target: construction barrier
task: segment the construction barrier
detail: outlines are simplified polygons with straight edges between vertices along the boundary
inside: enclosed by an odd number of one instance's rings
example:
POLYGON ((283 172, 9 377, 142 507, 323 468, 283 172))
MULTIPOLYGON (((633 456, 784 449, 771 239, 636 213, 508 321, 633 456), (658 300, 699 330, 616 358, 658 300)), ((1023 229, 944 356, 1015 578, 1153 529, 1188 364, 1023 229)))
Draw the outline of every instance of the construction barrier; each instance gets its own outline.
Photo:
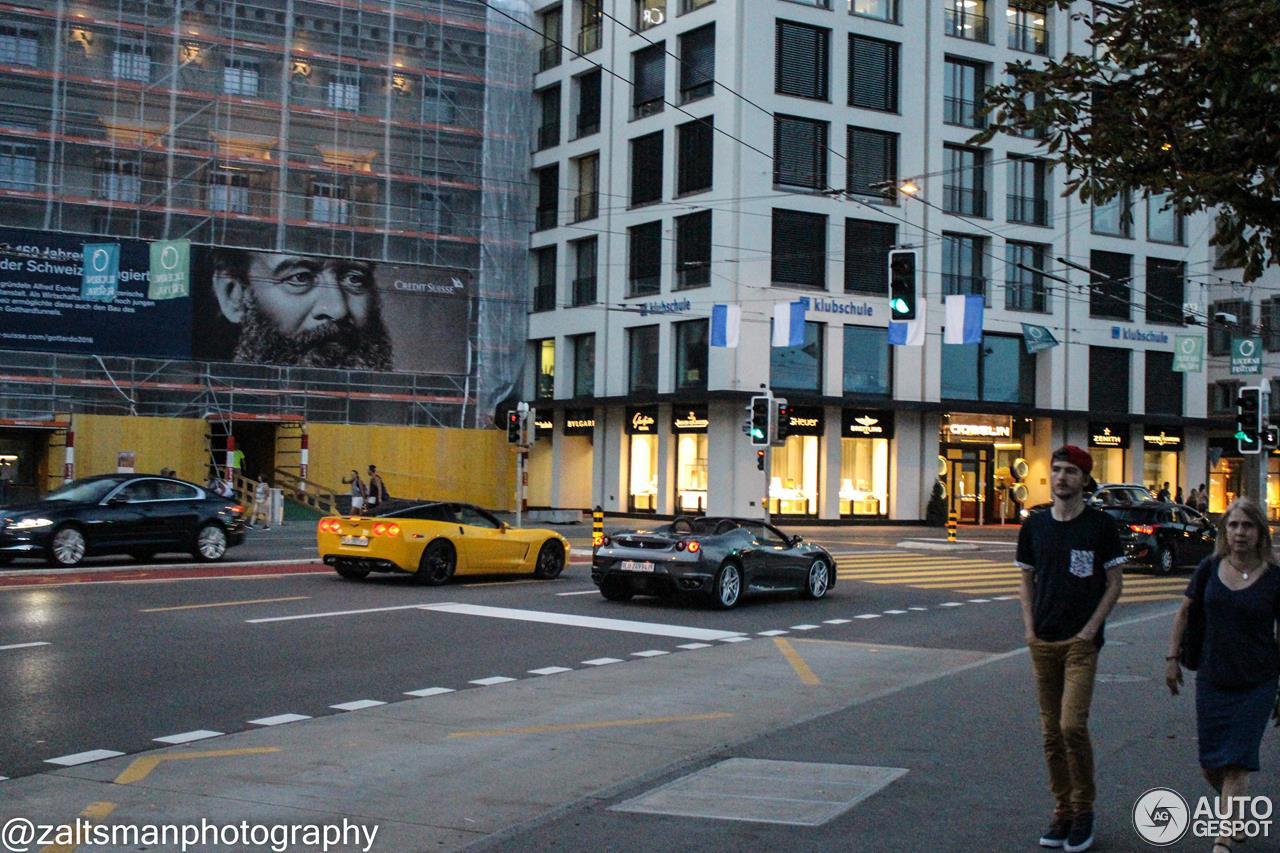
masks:
POLYGON ((957 540, 957 533, 958 513, 954 511, 948 512, 948 518, 946 523, 947 535, 947 539, 949 543, 955 543, 957 540))
POLYGON ((593 549, 599 548, 603 541, 603 520, 604 514, 601 506, 596 506, 592 513, 592 539, 593 549))

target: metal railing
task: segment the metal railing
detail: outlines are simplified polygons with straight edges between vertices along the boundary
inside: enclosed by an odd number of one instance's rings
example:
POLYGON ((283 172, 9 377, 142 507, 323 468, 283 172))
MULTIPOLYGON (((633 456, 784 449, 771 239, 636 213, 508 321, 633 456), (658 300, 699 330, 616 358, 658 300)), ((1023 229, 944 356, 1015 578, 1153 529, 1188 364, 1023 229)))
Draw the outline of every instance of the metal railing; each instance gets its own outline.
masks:
MULTIPOLYGON (((337 512, 339 507, 337 494, 330 488, 303 478, 294 473, 277 467, 273 473, 273 484, 282 489, 286 497, 298 503, 323 513, 330 514, 337 512)), ((250 483, 247 494, 252 494, 252 483, 250 483)))
POLYGON ((942 279, 944 295, 979 295, 986 296, 987 284, 987 279, 983 277, 943 273, 942 279))
POLYGON ((557 123, 544 125, 539 127, 537 135, 537 150, 541 150, 552 147, 559 144, 560 140, 560 127, 558 121, 557 123))
POLYGON ((983 106, 982 101, 949 97, 944 97, 944 123, 978 129, 985 128, 985 118, 980 112, 983 106))
POLYGON ((578 36, 578 52, 584 54, 589 53, 601 47, 601 27, 599 23, 584 24, 579 31, 578 36))
POLYGON ((536 209, 535 216, 535 230, 543 230, 556 227, 558 209, 554 206, 541 206, 536 209))
POLYGON ((1048 224, 1048 200, 1043 197, 1014 195, 1010 194, 1007 198, 1007 221, 1044 226, 1048 224))
POLYGON ((597 276, 575 278, 572 285, 572 304, 576 306, 589 305, 597 302, 597 276))
POLYGON ((598 215, 598 194, 594 192, 581 193, 575 197, 574 209, 575 217, 574 221, 577 222, 594 218, 598 215))
POLYGON ((537 312, 550 311, 556 309, 556 289, 554 284, 539 284, 534 287, 532 311, 537 312))
POLYGON ((945 35, 981 42, 989 42, 989 20, 986 16, 961 10, 947 9, 945 23, 945 35))
POLYGON ((1011 24, 1008 33, 1008 48, 1015 50, 1042 55, 1048 55, 1048 34, 1046 28, 1041 26, 1011 24))
POLYGON ((986 210, 985 191, 978 189, 944 185, 944 211, 951 213, 975 216, 986 216, 986 210))
POLYGON ((1037 312, 1048 312, 1048 303, 1047 294, 1043 282, 1038 283, 1030 281, 1005 281, 1005 306, 1006 310, 1037 312))
POLYGON ((559 65, 561 56, 560 45, 557 43, 543 45, 539 52, 539 71, 544 71, 559 65))

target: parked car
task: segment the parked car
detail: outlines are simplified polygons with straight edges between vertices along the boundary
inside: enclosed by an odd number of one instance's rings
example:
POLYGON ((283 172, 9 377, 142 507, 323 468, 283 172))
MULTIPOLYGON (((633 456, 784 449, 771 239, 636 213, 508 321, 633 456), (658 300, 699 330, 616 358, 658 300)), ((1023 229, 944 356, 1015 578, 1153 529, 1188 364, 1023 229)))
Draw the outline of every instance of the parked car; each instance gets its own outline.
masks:
POLYGON ((1216 538, 1216 528, 1208 518, 1190 507, 1166 502, 1149 501, 1130 506, 1103 506, 1104 510, 1118 522, 1126 556, 1130 563, 1151 566, 1159 574, 1168 574, 1177 566, 1194 565, 1213 551, 1216 538))
POLYGON ((317 546, 324 564, 332 566, 341 577, 358 581, 372 572, 399 572, 412 574, 427 585, 445 584, 456 575, 531 573, 541 579, 554 579, 561 574, 570 553, 569 541, 553 530, 512 528, 487 511, 470 504, 431 501, 427 502, 399 502, 391 507, 381 507, 373 516, 326 516, 317 523, 317 546))
POLYGON ((173 478, 144 475, 120 474, 78 479, 50 493, 42 501, 0 508, 0 565, 21 556, 43 557, 56 567, 74 567, 87 556, 124 553, 144 561, 163 551, 185 551, 202 561, 215 561, 244 540, 243 506, 194 484, 173 478))
POLYGON ((802 537, 789 535, 762 521, 723 517, 677 517, 669 524, 653 529, 607 535, 594 555, 591 578, 606 599, 623 602, 636 594, 667 596, 678 591, 700 594, 722 609, 734 608, 745 593, 784 591, 797 591, 809 599, 821 599, 836 583, 836 562, 825 548, 805 541, 802 537))
MULTIPOLYGON (((1155 494, 1147 487, 1141 484, 1123 483, 1104 483, 1098 485, 1094 492, 1086 495, 1086 504, 1103 508, 1110 506, 1127 506, 1155 500, 1155 494)), ((1020 510, 1020 517, 1025 520, 1030 514, 1050 507, 1052 503, 1043 503, 1030 507, 1025 507, 1020 510)))

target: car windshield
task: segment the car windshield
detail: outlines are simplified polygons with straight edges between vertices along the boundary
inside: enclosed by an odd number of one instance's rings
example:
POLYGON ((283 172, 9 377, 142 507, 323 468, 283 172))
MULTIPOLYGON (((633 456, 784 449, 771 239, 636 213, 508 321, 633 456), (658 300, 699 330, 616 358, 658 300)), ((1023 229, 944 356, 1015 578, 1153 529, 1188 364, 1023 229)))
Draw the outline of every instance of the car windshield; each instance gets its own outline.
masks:
POLYGON ((76 481, 65 485, 47 495, 46 500, 53 501, 80 502, 99 502, 122 481, 114 479, 100 480, 96 479, 76 481))

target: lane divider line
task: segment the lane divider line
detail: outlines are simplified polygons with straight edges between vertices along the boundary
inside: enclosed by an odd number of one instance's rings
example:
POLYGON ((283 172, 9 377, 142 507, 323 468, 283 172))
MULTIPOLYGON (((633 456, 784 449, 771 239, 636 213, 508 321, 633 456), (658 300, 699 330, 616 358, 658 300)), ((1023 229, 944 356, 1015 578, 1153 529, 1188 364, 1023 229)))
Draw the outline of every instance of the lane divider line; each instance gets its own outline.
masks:
POLYGON ((272 726, 283 725, 313 718, 311 716, 293 713, 288 713, 248 721, 249 725, 272 726))
POLYGON ((48 642, 41 641, 37 642, 32 642, 6 645, 0 646, 0 651, 24 649, 52 645, 48 642))
POLYGON ((153 613, 224 607, 244 605, 285 602, 290 601, 309 600, 311 596, 293 596, 289 597, 221 602, 202 604, 186 605, 157 608, 141 609, 139 613, 153 613))
POLYGON ((350 712, 379 706, 387 704, 385 701, 367 700, 359 700, 328 706, 333 709, 350 712))
POLYGON ((772 640, 784 657, 795 671, 801 683, 810 686, 815 686, 821 684, 820 680, 787 639, 776 637, 772 640))
POLYGON ((407 691, 403 694, 420 698, 446 694, 455 692, 453 688, 437 687, 433 687, 411 691, 407 691))
POLYGON ((196 730, 177 734, 154 738, 153 741, 173 745, 179 745, 205 739, 223 736, 223 732, 208 730, 196 730))

